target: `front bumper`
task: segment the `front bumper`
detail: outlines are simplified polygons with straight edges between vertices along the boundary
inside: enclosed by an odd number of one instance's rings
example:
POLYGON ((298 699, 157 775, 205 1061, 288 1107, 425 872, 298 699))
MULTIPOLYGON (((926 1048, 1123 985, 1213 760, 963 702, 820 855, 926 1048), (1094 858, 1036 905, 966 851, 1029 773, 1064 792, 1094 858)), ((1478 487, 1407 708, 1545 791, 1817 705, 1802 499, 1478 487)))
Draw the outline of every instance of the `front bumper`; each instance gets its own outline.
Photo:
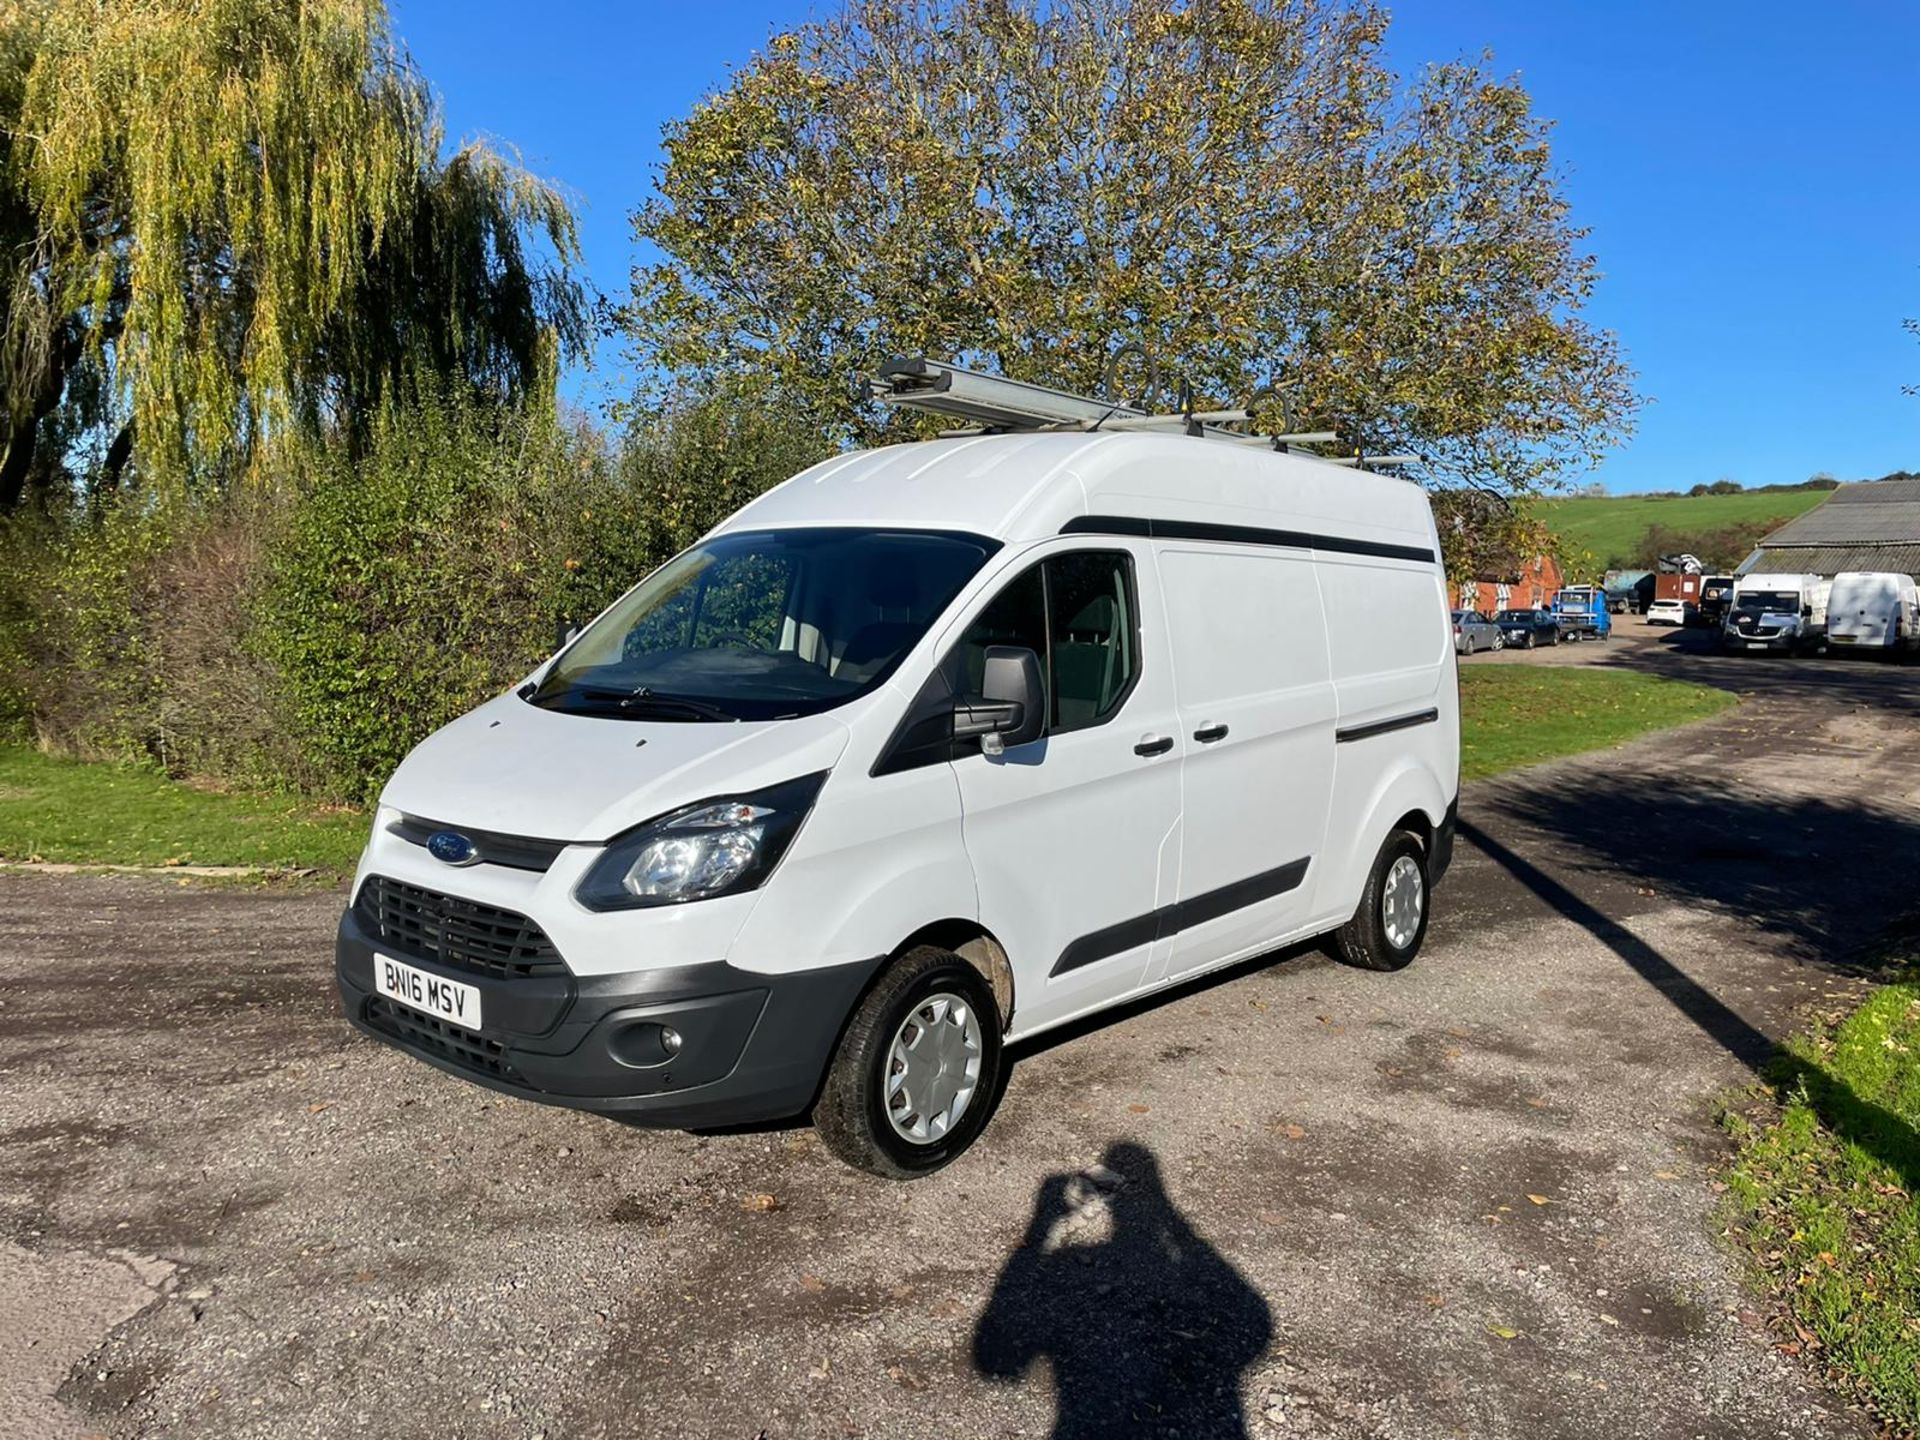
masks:
POLYGON ((783 1120, 810 1109, 845 1021, 882 959, 773 976, 714 962, 597 976, 535 975, 501 978, 447 965, 376 940, 351 908, 341 919, 336 942, 336 979, 345 1015, 361 1031, 459 1077, 522 1098, 613 1115, 630 1123, 667 1128, 705 1128, 783 1120), (484 1028, 471 1032, 398 1004, 378 993, 372 976, 376 953, 391 956, 422 972, 478 988, 484 1028), (649 1026, 668 1026, 684 1037, 680 1052, 669 1059, 634 1041, 649 1026))

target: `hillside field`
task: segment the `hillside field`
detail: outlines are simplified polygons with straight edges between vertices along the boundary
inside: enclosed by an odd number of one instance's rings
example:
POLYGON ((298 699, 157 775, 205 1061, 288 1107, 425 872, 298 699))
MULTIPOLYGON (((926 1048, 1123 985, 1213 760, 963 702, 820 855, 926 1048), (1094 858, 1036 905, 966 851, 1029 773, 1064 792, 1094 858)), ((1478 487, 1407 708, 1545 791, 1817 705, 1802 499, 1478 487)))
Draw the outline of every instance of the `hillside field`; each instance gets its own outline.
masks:
POLYGON ((1658 525, 1682 531, 1701 532, 1732 526, 1751 526, 1754 541, 1777 524, 1812 508, 1827 497, 1829 491, 1786 491, 1690 497, 1654 497, 1630 495, 1599 498, 1569 498, 1542 502, 1538 509, 1543 521, 1566 541, 1569 552, 1588 551, 1599 568, 1626 567, 1649 527, 1658 525))

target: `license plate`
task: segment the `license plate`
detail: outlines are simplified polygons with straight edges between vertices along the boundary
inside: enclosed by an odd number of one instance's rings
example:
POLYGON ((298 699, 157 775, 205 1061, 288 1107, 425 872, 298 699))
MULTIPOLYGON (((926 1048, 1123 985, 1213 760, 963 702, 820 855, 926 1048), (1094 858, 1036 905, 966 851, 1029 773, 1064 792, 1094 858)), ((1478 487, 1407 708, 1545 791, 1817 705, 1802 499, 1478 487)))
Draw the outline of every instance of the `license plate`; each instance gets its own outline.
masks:
POLYGON ((452 1024, 476 1031, 481 1028, 481 993, 476 987, 429 974, 397 960, 377 954, 373 958, 375 983, 379 993, 402 1004, 452 1024))

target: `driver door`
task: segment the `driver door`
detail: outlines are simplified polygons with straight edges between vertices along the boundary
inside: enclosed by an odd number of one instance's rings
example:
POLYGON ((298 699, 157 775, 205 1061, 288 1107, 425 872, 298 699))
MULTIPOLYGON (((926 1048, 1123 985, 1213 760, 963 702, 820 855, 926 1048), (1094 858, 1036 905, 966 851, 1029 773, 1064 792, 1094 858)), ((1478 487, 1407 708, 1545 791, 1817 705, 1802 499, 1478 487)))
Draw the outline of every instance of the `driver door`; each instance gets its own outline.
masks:
POLYGON ((961 753, 951 763, 960 789, 964 840, 975 876, 980 921, 1003 943, 1015 967, 1016 995, 1012 1033, 1020 1034, 1123 999, 1139 990, 1150 967, 1163 963, 1172 941, 1160 938, 1159 911, 1173 902, 1179 881, 1182 745, 1155 569, 1145 543, 1103 539, 1098 546, 1064 540, 1031 557, 950 631, 948 661, 958 689, 976 694, 987 645, 1027 646, 1040 655, 1046 688, 1046 727, 1040 739, 1000 753, 961 753))

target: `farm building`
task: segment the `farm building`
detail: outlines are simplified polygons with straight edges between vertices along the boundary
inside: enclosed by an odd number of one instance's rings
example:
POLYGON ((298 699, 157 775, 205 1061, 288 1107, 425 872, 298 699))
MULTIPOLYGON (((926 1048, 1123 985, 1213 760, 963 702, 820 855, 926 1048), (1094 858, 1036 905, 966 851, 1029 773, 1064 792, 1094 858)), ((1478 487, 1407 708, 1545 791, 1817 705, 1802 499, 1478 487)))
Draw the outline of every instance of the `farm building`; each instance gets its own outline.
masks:
POLYGON ((1548 606, 1563 582, 1561 567, 1553 556, 1542 554, 1522 564, 1511 574, 1468 580, 1450 588, 1451 607, 1489 613, 1508 608, 1524 609, 1548 606))
POLYGON ((1739 572, 1814 574, 1829 577, 1846 571, 1903 572, 1920 577, 1920 478, 1893 478, 1840 485, 1824 502, 1768 534, 1739 568, 1739 572))

